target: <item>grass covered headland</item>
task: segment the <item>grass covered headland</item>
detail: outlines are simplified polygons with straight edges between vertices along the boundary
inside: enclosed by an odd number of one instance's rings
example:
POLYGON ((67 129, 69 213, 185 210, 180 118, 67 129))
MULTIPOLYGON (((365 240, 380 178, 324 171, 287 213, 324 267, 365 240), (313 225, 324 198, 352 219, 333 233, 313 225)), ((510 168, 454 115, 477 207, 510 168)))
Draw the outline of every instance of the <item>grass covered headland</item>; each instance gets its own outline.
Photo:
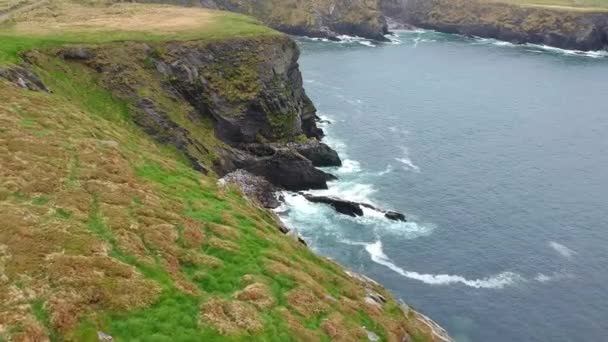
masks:
MULTIPOLYGON (((219 186, 215 174, 196 172, 182 151, 154 139, 134 122, 135 105, 119 94, 130 93, 153 100, 200 142, 200 159, 210 163, 216 158, 213 147, 223 145, 214 135, 211 121, 188 119, 194 110, 151 77, 152 64, 137 51, 146 49, 146 55, 165 54, 164 43, 205 44, 254 40, 266 43, 288 39, 245 16, 209 10, 133 4, 96 6, 54 1, 18 14, 0 25, 0 94, 0 341, 96 341, 100 340, 131 341, 351 341, 375 339, 389 341, 441 341, 446 337, 425 317, 399 303, 380 286, 312 253, 303 245, 281 233, 274 215, 244 198, 237 189, 219 186), (95 65, 82 63, 77 50, 70 59, 62 58, 61 48, 83 43, 101 55, 107 45, 108 54, 98 58, 95 65), (44 83, 35 90, 25 89, 23 76, 9 77, 18 63, 44 83)), ((250 89, 239 77, 251 78, 251 70, 235 64, 217 92, 250 89)))

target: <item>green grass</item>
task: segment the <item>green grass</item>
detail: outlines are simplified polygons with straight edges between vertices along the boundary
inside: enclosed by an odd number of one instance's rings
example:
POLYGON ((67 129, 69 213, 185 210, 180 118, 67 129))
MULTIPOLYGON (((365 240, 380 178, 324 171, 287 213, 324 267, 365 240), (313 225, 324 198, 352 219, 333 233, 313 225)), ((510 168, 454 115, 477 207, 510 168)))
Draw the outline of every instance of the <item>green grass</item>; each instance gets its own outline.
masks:
POLYGON ((50 31, 44 34, 24 33, 17 32, 10 22, 0 25, 0 64, 19 63, 21 53, 34 49, 43 49, 70 44, 105 44, 113 42, 136 41, 151 42, 201 40, 206 41, 217 41, 230 38, 241 37, 255 37, 263 35, 275 35, 279 33, 261 24, 253 18, 233 13, 215 11, 214 22, 199 29, 189 29, 178 32, 165 32, 161 30, 147 31, 103 31, 68 29, 61 31, 50 31))

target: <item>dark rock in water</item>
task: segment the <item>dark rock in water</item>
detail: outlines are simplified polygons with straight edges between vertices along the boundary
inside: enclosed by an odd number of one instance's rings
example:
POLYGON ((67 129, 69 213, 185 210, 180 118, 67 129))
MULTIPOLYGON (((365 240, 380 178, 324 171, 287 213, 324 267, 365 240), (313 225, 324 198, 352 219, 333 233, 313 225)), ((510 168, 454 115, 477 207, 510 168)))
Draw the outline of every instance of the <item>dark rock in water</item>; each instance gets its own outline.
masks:
POLYGON ((337 212, 354 217, 363 216, 363 211, 359 203, 340 199, 336 197, 330 196, 316 196, 309 194, 301 193, 309 201, 315 203, 322 203, 331 205, 337 212))
POLYGON ((342 164, 337 152, 327 145, 315 139, 309 139, 308 141, 301 143, 292 143, 287 146, 293 148, 299 153, 311 161, 314 166, 320 167, 341 166, 342 164))
POLYGON ((315 203, 322 203, 331 205, 337 212, 354 217, 365 215, 361 207, 364 207, 383 213, 386 218, 395 221, 406 221, 405 215, 394 211, 385 211, 367 203, 361 203, 342 199, 332 196, 317 196, 301 192, 299 193, 309 201, 315 203))
POLYGON ((288 149, 279 149, 272 156, 264 157, 256 157, 241 151, 233 151, 226 151, 222 164, 215 165, 223 171, 230 172, 237 169, 243 169, 255 175, 263 177, 271 183, 282 188, 293 191, 312 189, 327 189, 327 180, 328 174, 314 167, 310 161, 298 153, 288 149))
POLYGON ((406 219, 405 215, 397 212, 391 211, 386 211, 385 213, 385 217, 391 220, 400 221, 406 221, 406 219))
POLYGON ((333 181, 338 180, 338 177, 330 173, 325 173, 326 177, 326 181, 333 181))
POLYGON ((274 184, 282 187, 288 190, 295 191, 306 189, 327 189, 327 174, 324 172, 315 168, 310 161, 299 154, 288 150, 279 150, 276 154, 270 157, 258 159, 256 163, 244 168, 253 173, 264 177, 274 184))
POLYGON ((280 204, 275 193, 279 190, 264 178, 259 176, 256 176, 244 170, 238 170, 228 174, 221 179, 224 183, 236 185, 244 193, 246 197, 258 202, 263 207, 272 209, 277 208, 280 204))
POLYGON ((51 92, 38 77, 38 76, 23 67, 14 66, 6 69, 0 69, 0 78, 3 78, 19 86, 19 87, 33 91, 38 91, 51 92))

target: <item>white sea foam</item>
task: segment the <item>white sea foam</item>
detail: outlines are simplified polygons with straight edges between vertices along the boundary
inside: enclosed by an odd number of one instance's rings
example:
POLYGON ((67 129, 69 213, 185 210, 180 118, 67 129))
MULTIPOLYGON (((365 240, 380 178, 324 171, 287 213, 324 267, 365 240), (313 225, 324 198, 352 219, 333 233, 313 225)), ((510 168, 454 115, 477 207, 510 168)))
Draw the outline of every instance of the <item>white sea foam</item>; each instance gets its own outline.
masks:
POLYGON ((376 46, 371 40, 364 38, 356 36, 342 35, 336 36, 339 40, 338 44, 339 43, 357 43, 365 46, 372 47, 376 47, 376 46))
POLYGON ((447 285, 459 283, 470 287, 479 288, 486 288, 499 289, 523 280, 521 276, 512 272, 503 272, 494 276, 481 279, 470 280, 458 275, 438 274, 423 274, 416 272, 405 270, 394 264, 386 255, 383 250, 381 241, 377 241, 369 244, 364 244, 366 250, 373 261, 388 268, 397 273, 407 278, 417 280, 432 285, 447 285))
POLYGON ((559 280, 568 279, 574 278, 573 274, 565 273, 554 272, 554 273, 547 275, 548 274, 538 273, 534 278, 535 280, 542 283, 545 283, 559 280))
POLYGON ((573 256, 577 254, 577 252, 569 248, 564 245, 554 241, 549 241, 549 246, 562 256, 569 259, 573 257, 573 256))
POLYGON ((412 161, 409 156, 409 151, 405 146, 401 148, 403 155, 401 158, 395 158, 395 160, 403 164, 406 169, 416 172, 420 172, 420 168, 412 162, 412 161))
POLYGON ((359 162, 355 160, 348 159, 344 159, 346 160, 343 160, 342 165, 337 171, 337 173, 342 174, 347 174, 359 172, 361 171, 361 167, 359 162))
POLYGON ((384 170, 377 173, 378 176, 383 176, 392 172, 393 170, 393 169, 392 165, 389 164, 384 170))
POLYGON ((559 54, 569 56, 578 56, 594 58, 601 58, 608 57, 608 51, 603 50, 593 51, 569 50, 545 45, 526 43, 528 44, 516 44, 506 41, 496 40, 498 39, 475 37, 475 44, 490 44, 498 46, 507 47, 525 47, 525 51, 537 53, 547 52, 559 54))

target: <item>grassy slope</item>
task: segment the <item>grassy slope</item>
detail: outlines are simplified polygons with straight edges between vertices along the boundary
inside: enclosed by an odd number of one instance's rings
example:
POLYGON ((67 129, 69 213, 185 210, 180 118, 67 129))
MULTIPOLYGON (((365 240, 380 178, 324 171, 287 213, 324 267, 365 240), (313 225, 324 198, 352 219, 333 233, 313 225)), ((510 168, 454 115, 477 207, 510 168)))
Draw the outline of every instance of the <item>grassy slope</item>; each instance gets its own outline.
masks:
MULTIPOLYGON (((25 91, 0 79, 0 267, 0 340, 44 340, 97 340, 97 331, 104 331, 118 340, 165 341, 257 340, 278 341, 301 340, 348 340, 367 339, 362 325, 389 341, 407 329, 416 340, 432 340, 413 313, 405 317, 394 300, 381 288, 373 287, 389 299, 382 309, 364 303, 364 284, 347 276, 340 267, 317 256, 277 231, 277 224, 269 213, 250 204, 236 191, 218 187, 216 180, 193 171, 177 152, 154 143, 130 121, 130 107, 99 87, 97 77, 79 65, 43 55, 37 62, 40 68, 36 70, 54 94, 25 91)), ((204 24, 183 30, 153 30, 154 26, 117 30, 92 24, 74 28, 50 25, 38 9, 33 21, 21 28, 18 23, 28 19, 26 15, 0 29, 0 64, 16 63, 20 52, 76 42, 100 44, 118 40, 216 39, 274 33, 245 17, 210 11, 204 24), (37 31, 36 22, 46 29, 37 31)), ((134 13, 156 7, 119 6, 120 13, 134 13)), ((63 4, 54 9, 70 16, 75 8, 63 4)))

